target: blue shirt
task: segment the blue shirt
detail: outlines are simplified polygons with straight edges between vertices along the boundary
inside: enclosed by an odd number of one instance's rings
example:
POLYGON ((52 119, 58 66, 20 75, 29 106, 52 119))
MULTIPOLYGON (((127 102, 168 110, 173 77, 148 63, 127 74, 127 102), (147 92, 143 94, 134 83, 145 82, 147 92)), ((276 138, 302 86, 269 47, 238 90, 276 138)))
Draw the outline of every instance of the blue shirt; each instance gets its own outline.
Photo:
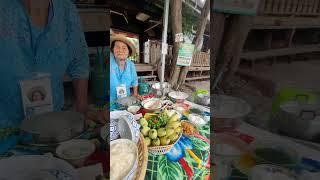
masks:
POLYGON ((117 64, 114 56, 111 52, 110 55, 110 102, 117 100, 117 94, 116 87, 117 87, 122 84, 125 84, 126 88, 127 96, 129 96, 131 95, 130 90, 131 87, 135 87, 138 86, 138 81, 137 74, 135 66, 133 62, 127 59, 126 62, 126 66, 124 70, 122 72, 117 64))
POLYGON ((19 80, 24 79, 34 72, 51 73, 51 83, 54 111, 60 111, 64 104, 64 96, 63 83, 64 75, 67 74, 73 79, 87 79, 89 75, 89 62, 87 45, 82 30, 80 19, 75 6, 70 0, 51 0, 51 4, 49 8, 48 24, 45 28, 34 27, 31 22, 25 8, 20 0, 0 0, 0 56, 1 60, 0 73, 0 127, 10 127, 18 125, 24 117, 23 108, 19 84, 19 80))

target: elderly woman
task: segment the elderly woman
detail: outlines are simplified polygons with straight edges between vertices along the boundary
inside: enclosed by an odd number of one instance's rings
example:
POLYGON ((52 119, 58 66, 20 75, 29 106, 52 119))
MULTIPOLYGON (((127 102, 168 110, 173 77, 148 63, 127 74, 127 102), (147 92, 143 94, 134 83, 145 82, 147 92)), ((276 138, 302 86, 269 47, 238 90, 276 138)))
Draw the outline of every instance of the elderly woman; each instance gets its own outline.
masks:
POLYGON ((134 96, 139 99, 138 90, 138 81, 137 74, 134 63, 127 58, 135 53, 135 49, 133 43, 128 40, 124 35, 119 34, 111 36, 111 49, 112 53, 110 53, 110 101, 112 102, 120 98, 128 96, 134 96), (130 88, 133 88, 131 93, 130 88))
POLYGON ((85 113, 87 110, 87 81, 89 73, 89 64, 87 46, 80 24, 80 19, 75 6, 70 0, 0 0, 0 20, 0 52, 1 56, 0 77, 0 128, 19 126, 20 122, 24 119, 23 100, 20 87, 20 82, 39 72, 49 74, 51 85, 53 111, 58 111, 62 110, 64 103, 64 94, 63 83, 64 75, 67 74, 71 77, 74 87, 76 106, 77 111, 85 113))

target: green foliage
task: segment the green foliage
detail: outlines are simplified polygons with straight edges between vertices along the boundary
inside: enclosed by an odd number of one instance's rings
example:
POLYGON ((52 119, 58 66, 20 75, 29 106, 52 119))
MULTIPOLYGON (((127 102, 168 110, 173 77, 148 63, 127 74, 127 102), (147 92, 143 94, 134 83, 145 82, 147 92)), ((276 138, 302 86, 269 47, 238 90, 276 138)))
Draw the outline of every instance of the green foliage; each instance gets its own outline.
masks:
POLYGON ((157 167, 158 172, 157 175, 158 175, 157 179, 175 180, 180 179, 183 177, 184 177, 184 170, 183 170, 178 162, 172 162, 168 161, 166 157, 164 156, 158 156, 158 169, 157 167))
POLYGON ((183 2, 182 9, 182 28, 184 33, 187 34, 191 34, 192 32, 192 26, 196 26, 197 25, 196 21, 197 22, 199 14, 196 12, 190 7, 184 3, 183 2))

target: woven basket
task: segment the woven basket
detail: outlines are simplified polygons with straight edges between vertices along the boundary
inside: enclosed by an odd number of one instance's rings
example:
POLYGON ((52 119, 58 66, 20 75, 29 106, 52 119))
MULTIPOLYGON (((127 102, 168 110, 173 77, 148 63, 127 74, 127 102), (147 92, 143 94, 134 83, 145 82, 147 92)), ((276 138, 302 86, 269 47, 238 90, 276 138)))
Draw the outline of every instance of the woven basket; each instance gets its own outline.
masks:
POLYGON ((140 132, 140 139, 137 145, 138 147, 138 166, 134 176, 133 180, 144 180, 147 168, 148 156, 148 149, 144 142, 144 138, 142 134, 140 132))
POLYGON ((164 146, 160 146, 148 147, 148 151, 153 154, 155 155, 159 155, 168 153, 174 145, 178 142, 182 135, 182 133, 180 133, 179 138, 174 142, 176 143, 164 146))

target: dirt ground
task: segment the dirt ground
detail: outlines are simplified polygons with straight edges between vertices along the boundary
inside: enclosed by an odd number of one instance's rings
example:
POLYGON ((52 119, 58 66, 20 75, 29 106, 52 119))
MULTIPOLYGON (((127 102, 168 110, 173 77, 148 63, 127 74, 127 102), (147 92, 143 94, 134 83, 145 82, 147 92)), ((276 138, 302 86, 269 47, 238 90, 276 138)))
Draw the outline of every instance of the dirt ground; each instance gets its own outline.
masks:
POLYGON ((182 85, 184 86, 180 87, 180 90, 187 93, 191 96, 193 92, 195 92, 197 90, 207 90, 209 93, 210 95, 210 80, 208 79, 209 80, 199 81, 192 81, 187 83, 187 85, 182 85))

